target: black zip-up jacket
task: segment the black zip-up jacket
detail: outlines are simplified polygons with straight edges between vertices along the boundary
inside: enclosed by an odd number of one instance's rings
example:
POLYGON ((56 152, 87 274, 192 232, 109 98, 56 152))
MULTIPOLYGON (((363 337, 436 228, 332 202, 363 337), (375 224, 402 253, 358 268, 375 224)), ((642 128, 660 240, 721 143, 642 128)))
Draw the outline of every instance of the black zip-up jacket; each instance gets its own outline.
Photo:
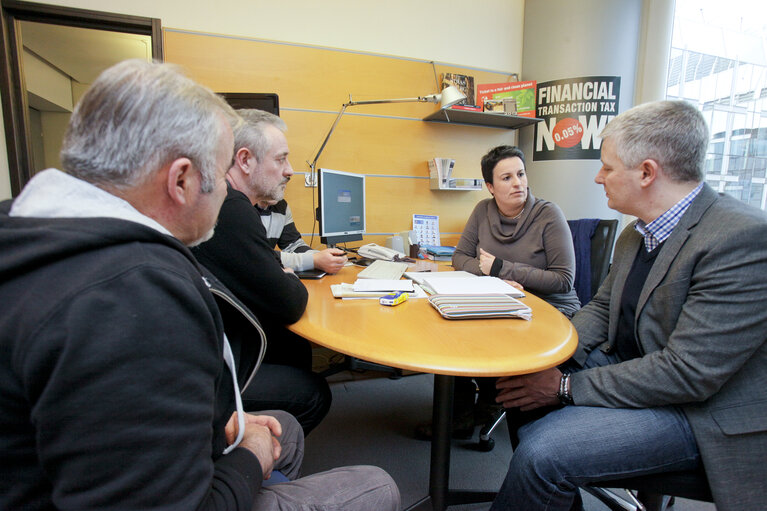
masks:
POLYGON ((263 479, 259 462, 251 452, 241 447, 224 456, 224 427, 235 407, 232 378, 222 359, 223 323, 209 285, 218 285, 211 276, 206 283, 201 269, 187 248, 176 239, 136 223, 110 218, 78 219, 9 218, 10 200, 0 204, 0 410, 0 509, 150 509, 154 510, 249 509, 263 479))
MULTIPOLYGON (((308 292, 302 282, 293 274, 284 272, 279 257, 267 240, 267 234, 256 209, 245 195, 228 184, 227 196, 221 208, 214 236, 208 241, 192 249, 194 256, 246 305, 259 319, 273 348, 267 356, 268 362, 272 351, 281 350, 281 340, 295 335, 286 329, 285 325, 294 323, 300 319, 308 303, 308 292)), ((253 342, 253 333, 250 323, 238 313, 222 310, 227 334, 237 358, 243 357, 236 351, 239 346, 245 347, 253 342)), ((272 359, 271 363, 290 363, 283 360, 272 359)), ((309 367, 312 361, 307 349, 309 367)), ((296 363, 299 367, 303 367, 301 363, 296 363)))

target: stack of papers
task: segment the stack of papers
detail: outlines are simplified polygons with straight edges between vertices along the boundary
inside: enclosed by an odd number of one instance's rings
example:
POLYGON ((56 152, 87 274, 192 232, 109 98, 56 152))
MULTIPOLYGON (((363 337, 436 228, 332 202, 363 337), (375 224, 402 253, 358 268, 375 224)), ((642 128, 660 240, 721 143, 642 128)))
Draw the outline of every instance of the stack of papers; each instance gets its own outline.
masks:
POLYGON ((379 292, 377 291, 392 292, 401 291, 410 292, 414 292, 413 281, 409 280, 377 279, 357 279, 354 284, 353 289, 358 292, 379 292))
POLYGON ((411 272, 405 272, 404 275, 407 278, 412 280, 418 284, 426 287, 426 290, 433 294, 435 292, 426 285, 426 278, 475 278, 478 276, 465 271, 443 271, 423 272, 413 271, 411 272))
POLYGON ((331 292, 335 298, 377 298, 391 293, 388 291, 382 291, 374 292, 368 291, 362 292, 354 291, 354 285, 349 283, 342 283, 338 284, 330 284, 331 292))
MULTIPOLYGON (((502 294, 519 298, 526 296, 523 292, 507 283, 503 280, 496 277, 486 276, 475 276, 468 274, 470 277, 456 274, 468 272, 435 272, 437 273, 423 273, 422 282, 419 282, 426 290, 434 294, 467 294, 471 295, 482 294, 502 294)), ((404 274, 409 277, 411 272, 404 274)))
MULTIPOLYGON (((335 298, 352 299, 365 299, 380 298, 378 297, 394 293, 391 291, 355 291, 353 284, 345 283, 333 284, 330 286, 332 294, 335 298)), ((419 285, 413 284, 413 292, 408 292, 409 298, 424 298, 428 296, 419 285)))
POLYGON ((468 295, 438 294, 427 298, 432 305, 445 319, 479 319, 502 318, 516 318, 530 320, 532 316, 532 311, 528 306, 515 299, 503 294, 486 294, 468 295))

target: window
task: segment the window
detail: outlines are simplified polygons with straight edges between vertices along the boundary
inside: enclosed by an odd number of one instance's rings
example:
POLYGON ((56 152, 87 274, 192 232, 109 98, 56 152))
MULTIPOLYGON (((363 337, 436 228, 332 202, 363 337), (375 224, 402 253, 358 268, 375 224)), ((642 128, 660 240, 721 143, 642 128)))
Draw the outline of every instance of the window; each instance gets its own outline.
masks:
POLYGON ((763 20, 767 18, 767 4, 746 0, 677 0, 666 93, 668 99, 683 99, 697 104, 709 123, 711 138, 704 170, 706 180, 714 189, 731 195, 754 206, 767 210, 767 56, 767 27, 763 20))

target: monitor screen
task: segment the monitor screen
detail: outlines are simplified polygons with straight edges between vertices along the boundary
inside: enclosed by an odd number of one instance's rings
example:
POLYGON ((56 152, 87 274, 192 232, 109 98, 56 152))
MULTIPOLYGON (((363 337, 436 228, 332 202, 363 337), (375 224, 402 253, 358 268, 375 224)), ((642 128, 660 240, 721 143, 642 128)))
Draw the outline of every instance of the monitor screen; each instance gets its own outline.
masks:
POLYGON ((344 242, 362 240, 362 235, 365 231, 365 175, 320 168, 318 175, 318 218, 320 229, 321 241, 330 246, 344 242))
POLYGON ((277 94, 273 93, 225 93, 218 93, 235 109, 257 109, 266 111, 275 115, 279 116, 279 99, 277 94))

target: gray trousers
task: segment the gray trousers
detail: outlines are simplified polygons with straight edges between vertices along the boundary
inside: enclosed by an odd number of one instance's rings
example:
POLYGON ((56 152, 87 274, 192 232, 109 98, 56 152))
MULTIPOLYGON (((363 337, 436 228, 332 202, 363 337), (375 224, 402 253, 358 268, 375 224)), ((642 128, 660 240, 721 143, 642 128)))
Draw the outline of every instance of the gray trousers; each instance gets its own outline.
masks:
POLYGON ((302 429, 296 419, 286 412, 278 411, 265 411, 258 414, 274 416, 280 422, 283 432, 279 439, 282 447, 281 457, 275 462, 275 467, 291 481, 262 487, 254 502, 252 511, 398 511, 400 507, 400 494, 395 482, 384 470, 373 466, 356 466, 342 467, 300 478, 300 471, 304 453, 304 438, 302 429))

